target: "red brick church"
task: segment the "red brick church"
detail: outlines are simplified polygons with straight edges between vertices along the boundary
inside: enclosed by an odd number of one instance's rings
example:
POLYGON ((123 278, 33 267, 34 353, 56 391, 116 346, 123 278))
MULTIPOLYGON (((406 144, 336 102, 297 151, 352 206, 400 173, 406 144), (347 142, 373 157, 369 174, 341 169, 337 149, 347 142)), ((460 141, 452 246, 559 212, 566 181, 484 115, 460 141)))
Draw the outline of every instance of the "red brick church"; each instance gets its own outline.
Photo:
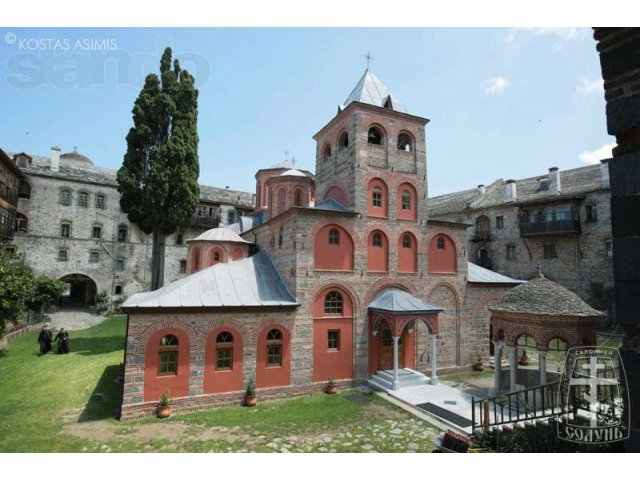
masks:
POLYGON ((128 418, 152 412, 162 392, 168 387, 176 399, 175 410, 189 410, 240 403, 246 383, 254 378, 261 399, 321 391, 330 376, 346 386, 369 383, 376 388, 397 389, 407 384, 436 383, 438 374, 468 368, 480 357, 488 358, 490 314, 485 307, 520 282, 467 263, 466 225, 427 219, 426 119, 410 113, 368 68, 337 114, 316 133, 316 175, 282 164, 256 172, 256 211, 230 228, 214 228, 189 242, 188 276, 156 291, 133 295, 122 307, 128 315, 122 418, 128 418))

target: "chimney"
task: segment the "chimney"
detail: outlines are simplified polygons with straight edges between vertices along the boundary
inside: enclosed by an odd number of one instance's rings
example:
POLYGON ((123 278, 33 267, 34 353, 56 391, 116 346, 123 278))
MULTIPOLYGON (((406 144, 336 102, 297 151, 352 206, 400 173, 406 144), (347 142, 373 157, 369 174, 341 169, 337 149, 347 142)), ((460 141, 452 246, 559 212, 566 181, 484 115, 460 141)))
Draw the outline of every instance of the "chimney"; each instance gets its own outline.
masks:
POLYGON ((485 194, 486 190, 485 186, 481 184, 482 185, 478 185, 477 189, 480 194, 485 194))
POLYGON ((515 201, 517 198, 516 182, 512 179, 505 181, 505 200, 508 201, 515 201))
POLYGON ((51 163, 50 167, 51 171, 57 172, 59 171, 60 163, 60 154, 61 150, 59 146, 54 146, 52 147, 51 148, 51 163))
POLYGON ((552 193, 559 194, 561 191, 561 184, 559 170, 557 167, 551 167, 548 174, 549 182, 549 191, 552 193))
POLYGON ((608 159, 604 159, 600 161, 600 167, 602 186, 605 188, 609 188, 610 186, 609 168, 608 163, 608 159))

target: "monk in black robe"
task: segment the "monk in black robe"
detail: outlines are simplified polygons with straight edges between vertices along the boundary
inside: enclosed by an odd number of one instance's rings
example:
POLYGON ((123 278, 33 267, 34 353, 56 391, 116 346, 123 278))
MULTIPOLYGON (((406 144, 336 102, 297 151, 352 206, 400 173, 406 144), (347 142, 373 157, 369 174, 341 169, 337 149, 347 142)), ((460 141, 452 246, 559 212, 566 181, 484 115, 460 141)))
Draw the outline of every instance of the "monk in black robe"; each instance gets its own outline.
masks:
POLYGON ((40 353, 41 355, 45 354, 51 350, 52 336, 51 332, 46 328, 48 327, 44 326, 43 327, 39 334, 38 338, 38 342, 40 346, 40 353))
POLYGON ((69 335, 68 331, 63 328, 62 327, 57 335, 56 334, 55 340, 58 346, 58 354, 64 354, 69 353, 69 335))

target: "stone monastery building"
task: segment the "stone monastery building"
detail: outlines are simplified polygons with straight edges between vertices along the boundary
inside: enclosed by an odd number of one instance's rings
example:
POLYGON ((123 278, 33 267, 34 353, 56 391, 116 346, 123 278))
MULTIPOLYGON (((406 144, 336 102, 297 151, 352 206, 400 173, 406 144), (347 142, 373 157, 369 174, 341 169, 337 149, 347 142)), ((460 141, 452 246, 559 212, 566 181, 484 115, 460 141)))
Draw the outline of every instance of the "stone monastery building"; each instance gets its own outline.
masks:
POLYGON ((469 368, 479 357, 488 357, 490 316, 486 307, 520 282, 467 262, 467 224, 427 218, 426 119, 410 113, 368 69, 337 113, 316 135, 316 174, 281 165, 256 172, 256 211, 228 228, 214 228, 188 242, 187 270, 191 274, 156 291, 134 294, 122 306, 128 317, 122 419, 152 413, 164 389, 171 389, 177 410, 191 410, 240 402, 246 382, 254 378, 260 399, 320 391, 331 376, 346 386, 369 382, 384 388, 401 388, 404 378, 413 383, 437 382, 437 373, 469 368))

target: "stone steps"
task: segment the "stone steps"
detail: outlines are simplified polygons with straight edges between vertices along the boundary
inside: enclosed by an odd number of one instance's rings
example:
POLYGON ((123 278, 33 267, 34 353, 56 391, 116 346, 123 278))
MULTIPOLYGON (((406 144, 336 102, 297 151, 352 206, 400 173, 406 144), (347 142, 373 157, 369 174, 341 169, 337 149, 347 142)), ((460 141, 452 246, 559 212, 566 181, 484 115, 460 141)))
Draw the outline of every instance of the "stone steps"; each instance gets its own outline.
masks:
MULTIPOLYGON (((423 374, 414 370, 404 368, 406 369, 400 369, 398 375, 399 389, 428 384, 430 379, 423 374)), ((394 379, 393 370, 382 370, 373 375, 368 381, 369 386, 377 390, 387 391, 393 389, 393 381, 394 379)))

